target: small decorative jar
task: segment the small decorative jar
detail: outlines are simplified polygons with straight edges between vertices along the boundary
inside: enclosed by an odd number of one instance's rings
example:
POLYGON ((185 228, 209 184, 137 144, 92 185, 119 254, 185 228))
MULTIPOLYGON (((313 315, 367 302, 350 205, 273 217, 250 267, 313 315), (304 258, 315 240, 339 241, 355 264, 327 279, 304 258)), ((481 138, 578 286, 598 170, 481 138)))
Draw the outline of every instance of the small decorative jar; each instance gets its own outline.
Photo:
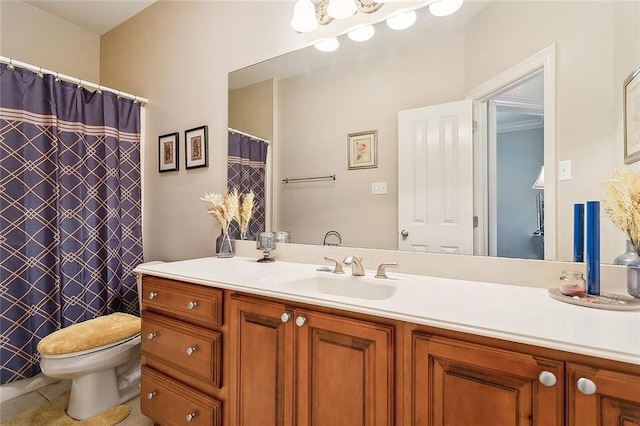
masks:
POLYGON ((562 271, 560 279, 560 292, 565 295, 572 296, 577 296, 585 294, 585 280, 582 272, 574 271, 562 271))

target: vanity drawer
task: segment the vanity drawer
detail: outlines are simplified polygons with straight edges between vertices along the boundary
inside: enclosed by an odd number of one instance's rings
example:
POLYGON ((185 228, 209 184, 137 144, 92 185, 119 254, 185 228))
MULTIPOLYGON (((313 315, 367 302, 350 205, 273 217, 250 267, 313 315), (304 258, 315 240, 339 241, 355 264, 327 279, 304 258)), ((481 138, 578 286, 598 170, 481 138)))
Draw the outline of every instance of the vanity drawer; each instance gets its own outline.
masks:
POLYGON ((195 284, 191 284, 173 280, 145 275, 143 279, 142 290, 142 308, 170 314, 190 322, 195 322, 206 327, 213 326, 221 326, 223 322, 223 314, 222 310, 223 296, 222 290, 195 284))
POLYGON ((142 350, 145 356, 159 360, 166 364, 189 373, 193 377, 211 384, 217 388, 221 387, 222 351, 222 335, 218 332, 187 324, 143 310, 142 319, 142 350))
POLYGON ((183 425, 222 426, 222 411, 221 402, 194 390, 189 387, 167 377, 146 366, 142 366, 141 395, 140 401, 142 413, 157 422, 161 422, 163 426, 183 425))

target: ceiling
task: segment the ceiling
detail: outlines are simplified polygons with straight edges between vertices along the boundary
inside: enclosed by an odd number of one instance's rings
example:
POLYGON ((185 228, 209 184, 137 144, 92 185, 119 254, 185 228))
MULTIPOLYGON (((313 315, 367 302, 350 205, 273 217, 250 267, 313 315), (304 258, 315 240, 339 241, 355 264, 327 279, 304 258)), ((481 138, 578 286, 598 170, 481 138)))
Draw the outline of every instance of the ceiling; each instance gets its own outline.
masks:
POLYGON ((28 4, 51 14, 101 36, 138 13, 155 2, 157 0, 40 0, 23 0, 28 4))

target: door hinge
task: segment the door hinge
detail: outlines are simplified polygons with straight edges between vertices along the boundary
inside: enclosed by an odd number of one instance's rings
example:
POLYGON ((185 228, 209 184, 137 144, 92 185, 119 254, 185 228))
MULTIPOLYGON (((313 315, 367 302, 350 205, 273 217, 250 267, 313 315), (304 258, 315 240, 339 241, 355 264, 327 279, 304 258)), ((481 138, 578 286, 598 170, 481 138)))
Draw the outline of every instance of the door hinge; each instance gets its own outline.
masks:
POLYGON ((479 225, 478 216, 473 216, 473 228, 478 228, 479 225))
POLYGON ((476 133, 478 129, 478 122, 474 120, 472 122, 472 133, 476 133))

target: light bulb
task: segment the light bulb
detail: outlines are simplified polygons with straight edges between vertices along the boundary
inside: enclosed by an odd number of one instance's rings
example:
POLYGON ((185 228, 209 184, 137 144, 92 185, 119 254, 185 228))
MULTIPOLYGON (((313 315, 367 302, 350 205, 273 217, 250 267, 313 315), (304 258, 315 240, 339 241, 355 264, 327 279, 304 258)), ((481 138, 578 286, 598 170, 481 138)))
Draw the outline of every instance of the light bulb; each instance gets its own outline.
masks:
POLYGON ((402 14, 391 17, 386 20, 387 25, 392 29, 397 30, 402 30, 408 28, 413 25, 416 21, 417 15, 415 11, 410 11, 402 14))
POLYGON ((290 24, 293 29, 301 33, 314 31, 318 26, 316 15, 315 7, 311 0, 297 0, 294 7, 293 17, 290 24))
POLYGON ((373 37, 375 33, 375 28, 371 25, 366 25, 348 32, 347 34, 350 39, 354 41, 360 42, 369 40, 373 37))
POLYGON ((357 12, 357 7, 354 0, 330 0, 327 9, 327 14, 331 17, 335 19, 343 19, 353 15, 357 12))
POLYGON ((439 0, 429 5, 429 10, 431 14, 438 17, 442 17, 450 15, 454 13, 459 10, 463 3, 463 0, 439 0))
POLYGON ((334 38, 327 38, 315 43, 314 46, 317 49, 323 52, 330 52, 334 51, 339 47, 339 43, 337 39, 338 38, 332 37, 334 38))

